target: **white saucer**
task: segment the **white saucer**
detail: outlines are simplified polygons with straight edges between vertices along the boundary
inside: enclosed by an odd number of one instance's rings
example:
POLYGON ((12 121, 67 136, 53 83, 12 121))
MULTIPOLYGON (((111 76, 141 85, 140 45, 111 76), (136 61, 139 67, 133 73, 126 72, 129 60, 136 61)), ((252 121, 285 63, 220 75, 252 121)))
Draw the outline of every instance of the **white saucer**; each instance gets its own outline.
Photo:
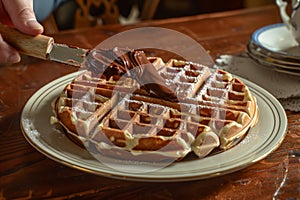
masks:
POLYGON ((293 38, 291 34, 288 30, 284 24, 274 24, 259 29, 253 33, 251 39, 248 44, 247 47, 249 57, 258 63, 275 71, 282 73, 298 76, 300 76, 300 47, 296 41, 293 38))
POLYGON ((300 76, 300 62, 293 62, 290 60, 281 60, 277 58, 269 56, 269 54, 264 54, 266 53, 262 52, 260 48, 254 45, 252 41, 250 41, 247 46, 248 55, 251 59, 260 64, 263 66, 267 67, 272 70, 282 73, 298 76, 300 76))
POLYGON ((275 24, 267 26, 264 27, 259 29, 252 34, 251 40, 252 40, 254 44, 262 48, 262 50, 269 52, 269 54, 276 57, 280 59, 293 59, 300 60, 300 47, 293 37, 284 24, 280 23, 282 24, 275 24))
POLYGON ((280 59, 276 57, 272 56, 272 53, 265 51, 260 47, 255 45, 253 41, 249 41, 247 48, 248 52, 272 63, 276 63, 282 65, 283 68, 289 69, 300 70, 300 62, 299 60, 285 59, 284 58, 280 59))
POLYGON ((248 53, 249 57, 257 63, 262 65, 263 66, 270 68, 272 70, 282 73, 296 76, 300 76, 300 66, 298 71, 298 69, 290 69, 289 66, 283 65, 279 63, 274 62, 270 62, 273 60, 270 58, 264 58, 259 56, 255 54, 250 51, 248 51, 248 53))

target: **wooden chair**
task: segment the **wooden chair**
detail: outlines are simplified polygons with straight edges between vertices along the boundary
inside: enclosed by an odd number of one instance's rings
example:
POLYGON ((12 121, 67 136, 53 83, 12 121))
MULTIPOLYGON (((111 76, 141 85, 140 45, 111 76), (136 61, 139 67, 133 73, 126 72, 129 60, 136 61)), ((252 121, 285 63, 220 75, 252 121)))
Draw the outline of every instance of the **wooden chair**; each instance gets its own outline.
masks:
POLYGON ((148 20, 152 19, 154 15, 160 1, 161 0, 145 0, 144 3, 143 8, 141 14, 141 20, 148 20))
MULTIPOLYGON (((119 23, 119 19, 120 15, 119 13, 119 9, 117 5, 117 0, 75 0, 78 6, 75 11, 74 22, 74 27, 75 29, 87 27, 91 27, 100 25, 105 24, 115 24, 119 23)), ((144 0, 144 2, 140 17, 141 20, 148 20, 152 19, 154 15, 160 0, 144 0)), ((54 33, 59 31, 53 14, 43 22, 45 29, 45 33, 50 34, 54 33)))
POLYGON ((115 24, 119 22, 118 17, 119 19, 119 12, 118 8, 116 4, 116 0, 76 0, 77 3, 79 7, 76 11, 75 16, 75 28, 89 27, 98 25, 99 24, 115 24))

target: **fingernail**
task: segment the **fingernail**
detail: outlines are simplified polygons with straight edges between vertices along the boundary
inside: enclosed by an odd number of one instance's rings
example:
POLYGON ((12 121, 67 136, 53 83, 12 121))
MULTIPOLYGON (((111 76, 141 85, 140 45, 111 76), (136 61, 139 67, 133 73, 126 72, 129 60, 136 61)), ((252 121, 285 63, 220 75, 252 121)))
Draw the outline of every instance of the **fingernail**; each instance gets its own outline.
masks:
POLYGON ((27 25, 32 29, 39 30, 43 29, 43 26, 40 24, 34 19, 31 19, 27 21, 27 25))
POLYGON ((20 62, 21 58, 19 54, 13 54, 8 57, 8 62, 11 63, 16 63, 20 62))

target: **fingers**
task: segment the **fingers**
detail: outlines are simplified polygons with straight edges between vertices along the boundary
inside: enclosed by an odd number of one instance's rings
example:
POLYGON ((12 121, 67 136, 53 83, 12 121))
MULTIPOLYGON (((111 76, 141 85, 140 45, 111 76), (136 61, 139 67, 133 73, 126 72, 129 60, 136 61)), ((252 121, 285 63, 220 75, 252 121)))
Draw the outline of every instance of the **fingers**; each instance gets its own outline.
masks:
POLYGON ((9 15, 13 25, 19 30, 25 33, 33 35, 41 34, 43 31, 43 26, 37 22, 33 9, 33 0, 2 0, 4 6, 6 10, 9 15))
POLYGON ((18 51, 13 48, 6 43, 3 39, 1 35, 0 36, 0 65, 3 64, 11 64, 20 62, 21 59, 19 54, 18 51))
MULTIPOLYGON (((33 0, 1 0, 0 5, 0 12, 1 22, 13 26, 19 30, 25 33, 32 35, 37 35, 43 33, 43 26, 38 23, 35 16, 33 9, 33 0)), ((17 50, 13 48, 7 43, 3 39, 0 34, 0 64, 11 64, 19 62, 21 59, 19 54, 17 50)))

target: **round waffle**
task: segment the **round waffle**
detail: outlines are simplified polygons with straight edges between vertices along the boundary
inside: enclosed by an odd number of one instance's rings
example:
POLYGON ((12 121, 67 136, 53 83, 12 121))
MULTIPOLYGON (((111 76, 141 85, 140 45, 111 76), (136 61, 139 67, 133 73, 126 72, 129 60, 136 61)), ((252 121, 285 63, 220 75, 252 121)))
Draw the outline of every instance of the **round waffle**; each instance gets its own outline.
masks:
POLYGON ((95 74, 89 70, 85 71, 68 84, 54 103, 54 113, 57 120, 64 128, 68 137, 78 144, 83 146, 96 155, 123 159, 155 162, 165 160, 180 160, 192 152, 200 158, 207 156, 214 150, 225 150, 237 144, 245 135, 250 128, 255 125, 258 117, 258 109, 255 98, 244 83, 239 79, 234 77, 229 73, 221 70, 211 71, 208 67, 194 63, 172 59, 165 63, 160 57, 147 57, 148 61, 163 79, 165 84, 176 96, 178 100, 162 97, 148 88, 149 82, 138 81, 127 75, 114 74, 104 75, 95 74))

